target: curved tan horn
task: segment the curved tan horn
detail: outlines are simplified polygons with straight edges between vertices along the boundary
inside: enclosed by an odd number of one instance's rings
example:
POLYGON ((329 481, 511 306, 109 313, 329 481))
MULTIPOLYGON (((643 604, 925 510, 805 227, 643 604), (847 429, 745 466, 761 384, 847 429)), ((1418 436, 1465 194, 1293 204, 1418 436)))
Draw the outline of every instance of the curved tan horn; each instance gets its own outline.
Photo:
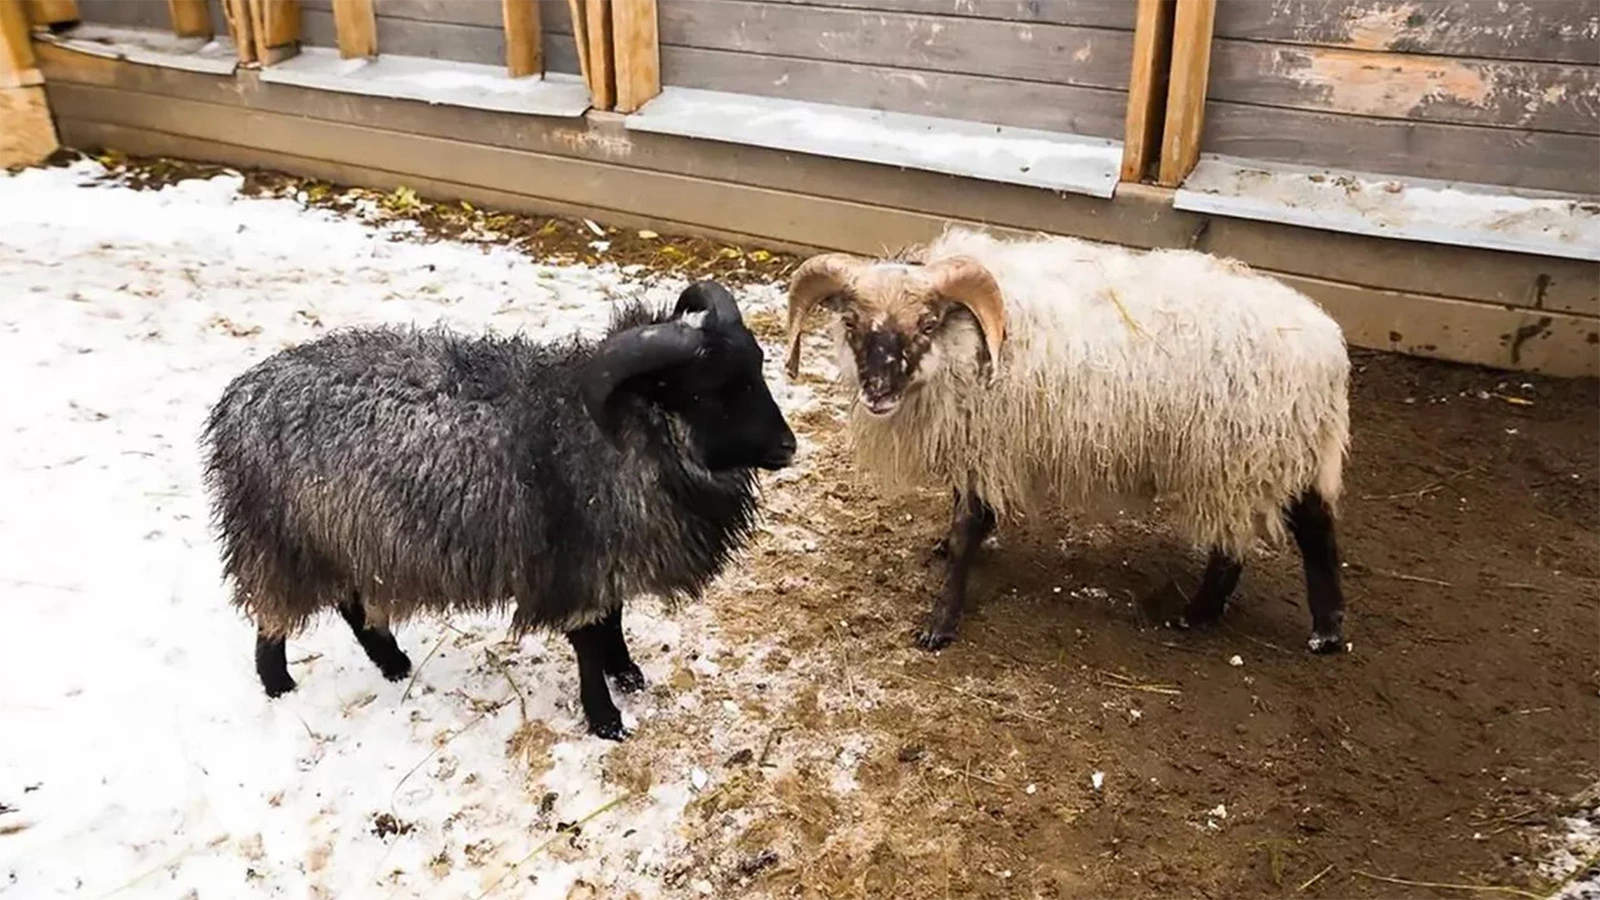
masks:
POLYGON ((1005 336, 1004 300, 998 284, 989 271, 976 260, 965 256, 955 256, 935 261, 927 266, 935 288, 941 296, 966 307, 976 318, 983 333, 990 359, 991 378, 999 367, 1000 352, 1005 336))
POLYGON ((816 304, 831 295, 846 290, 854 283, 857 271, 866 263, 861 258, 844 253, 826 253, 809 258, 796 270, 791 279, 789 291, 788 355, 786 364, 789 377, 794 378, 798 373, 801 341, 806 316, 816 304))

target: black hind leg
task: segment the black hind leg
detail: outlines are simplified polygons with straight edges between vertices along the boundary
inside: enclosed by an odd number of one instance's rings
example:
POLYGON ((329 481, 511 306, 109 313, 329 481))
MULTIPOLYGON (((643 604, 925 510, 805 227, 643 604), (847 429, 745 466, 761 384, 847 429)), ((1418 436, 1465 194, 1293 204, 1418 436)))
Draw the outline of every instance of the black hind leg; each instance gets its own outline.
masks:
POLYGON ((296 686, 287 669, 286 652, 286 640, 282 637, 271 637, 266 632, 258 630, 255 651, 255 661, 258 677, 268 697, 275 698, 293 690, 296 686))
POLYGON ((385 678, 395 682, 411 673, 411 661, 401 649, 388 627, 387 622, 374 617, 369 618, 358 593, 352 591, 349 599, 339 607, 339 611, 370 660, 378 667, 385 678))
POLYGON ((615 680, 618 689, 624 693, 637 692, 646 686, 644 675, 632 659, 625 638, 621 623, 621 607, 604 617, 598 625, 602 630, 603 670, 615 680))
MULTIPOLYGON (((980 500, 977 515, 975 539, 979 545, 992 534, 997 524, 997 518, 992 508, 980 500)), ((931 550, 931 558, 948 559, 951 538, 947 535, 936 541, 931 550)), ((961 491, 953 491, 953 500, 952 519, 959 518, 962 514, 963 501, 961 491)))
POLYGON ((1307 490, 1285 509, 1285 519, 1301 553, 1307 589, 1307 598, 1312 617, 1313 631, 1308 643, 1314 653, 1331 653, 1345 648, 1342 636, 1343 602, 1340 574, 1340 563, 1332 511, 1322 496, 1314 490, 1307 490))
POLYGON ((566 636, 573 647, 577 658, 580 682, 580 701, 591 733, 608 740, 620 740, 627 736, 619 711, 612 700, 605 676, 609 650, 614 639, 607 624, 603 620, 568 632, 566 636))
POLYGON ((1179 627, 1186 628, 1214 623, 1221 617, 1227 602, 1237 586, 1244 564, 1221 549, 1213 548, 1209 555, 1207 565, 1197 592, 1187 603, 1177 623, 1179 627))
POLYGON ((969 493, 957 498, 947 540, 948 554, 945 585, 942 593, 929 612, 924 626, 917 634, 917 644, 928 651, 937 650, 950 644, 955 638, 966 602, 970 569, 980 543, 994 529, 995 511, 979 496, 969 493))

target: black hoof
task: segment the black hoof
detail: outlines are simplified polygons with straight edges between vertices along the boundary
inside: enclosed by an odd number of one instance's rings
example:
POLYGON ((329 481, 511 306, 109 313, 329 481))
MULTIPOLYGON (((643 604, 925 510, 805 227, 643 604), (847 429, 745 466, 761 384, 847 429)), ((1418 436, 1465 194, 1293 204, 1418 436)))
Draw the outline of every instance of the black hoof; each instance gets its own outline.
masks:
POLYGON ((638 692, 644 689, 647 685, 645 677, 640 669, 635 665, 612 674, 614 679, 617 690, 625 694, 638 692))
POLYGON ((918 632, 916 639, 916 645, 929 652, 939 650, 951 644, 956 639, 956 632, 951 629, 926 628, 918 632))
POLYGON ((625 728, 619 716, 617 719, 598 722, 589 722, 589 730, 592 735, 607 740, 620 742, 630 736, 630 732, 625 728))
POLYGON ((1167 620, 1166 625, 1170 628, 1182 631, 1189 631, 1203 629, 1217 624, 1221 619, 1221 614, 1215 611, 1186 608, 1174 618, 1167 620))
POLYGON ((1309 648, 1313 654, 1323 655, 1337 653, 1343 651, 1346 646, 1341 634, 1335 632, 1331 634, 1313 633, 1308 642, 1309 648))
POLYGON ((412 668, 411 662, 405 654, 401 653, 395 659, 387 660, 379 664, 380 671, 385 679, 392 682, 398 681, 405 678, 411 674, 412 668))
POLYGON ((296 689, 296 682, 291 678, 286 678, 281 680, 275 679, 263 682, 264 691, 269 699, 276 699, 296 689))

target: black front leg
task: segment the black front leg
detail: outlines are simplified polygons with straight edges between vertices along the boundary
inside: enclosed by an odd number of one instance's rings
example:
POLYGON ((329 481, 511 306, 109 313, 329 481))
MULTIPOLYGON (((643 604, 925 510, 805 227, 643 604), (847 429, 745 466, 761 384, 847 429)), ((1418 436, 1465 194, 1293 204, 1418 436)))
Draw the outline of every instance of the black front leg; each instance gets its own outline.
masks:
POLYGON ((353 590, 350 597, 339 607, 339 611, 368 657, 378 667, 385 678, 390 681, 398 681, 411 673, 411 661, 399 646, 388 626, 386 619, 377 616, 369 617, 359 594, 353 590))
POLYGON ((1285 518, 1301 553, 1313 628, 1308 647, 1315 653, 1331 653, 1346 649, 1342 635, 1343 603, 1340 560, 1333 511, 1323 497, 1313 489, 1309 489, 1286 508, 1285 518))
POLYGON ((604 630, 603 663, 604 672, 615 679, 618 689, 624 693, 634 693, 644 688, 646 683, 643 673, 632 659, 626 641, 621 622, 622 611, 619 607, 604 618, 599 624, 604 630))
POLYGON ((925 626, 918 634, 917 643, 926 650, 937 650, 948 645, 954 640, 965 606, 969 571, 978 548, 995 526, 997 519, 992 508, 979 497, 969 492, 957 497, 946 542, 948 559, 945 585, 941 596, 930 612, 925 626))
POLYGON ((612 646, 614 638, 607 624, 603 620, 565 633, 575 652, 579 671, 581 704, 591 733, 604 739, 620 741, 627 736, 619 711, 612 700, 605 676, 609 650, 612 646))
POLYGON ((255 660, 258 677, 268 698, 276 698, 294 689, 296 684, 288 672, 286 657, 286 641, 282 636, 272 637, 264 631, 258 630, 255 649, 255 660))

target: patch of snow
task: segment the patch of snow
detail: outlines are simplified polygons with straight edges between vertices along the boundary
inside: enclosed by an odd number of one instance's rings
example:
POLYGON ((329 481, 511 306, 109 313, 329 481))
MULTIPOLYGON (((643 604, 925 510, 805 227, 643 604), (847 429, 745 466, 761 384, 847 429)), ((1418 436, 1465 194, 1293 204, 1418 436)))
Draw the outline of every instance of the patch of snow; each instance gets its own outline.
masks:
POLYGON ((303 46, 296 56, 260 70, 261 81, 325 90, 421 101, 428 103, 543 116, 572 118, 583 115, 591 105, 588 90, 578 77, 554 73, 541 77, 512 78, 499 66, 386 54, 371 58, 344 60, 335 49, 303 46))
POLYGON ((60 34, 45 32, 35 33, 38 39, 73 51, 140 64, 214 74, 232 75, 237 67, 237 47, 225 33, 215 38, 179 37, 168 31, 158 29, 114 26, 84 22, 60 34))
POLYGON ((1109 198, 1114 194, 1121 162, 1121 142, 1047 131, 812 102, 676 87, 670 87, 625 120, 629 129, 728 142, 937 172, 1109 198))
MULTIPOLYGON (((649 897, 683 849, 679 826, 694 782, 683 767, 659 770, 646 793, 626 798, 600 772, 617 745, 585 735, 570 649, 560 636, 508 640, 504 614, 410 622, 398 635, 418 668, 413 682, 386 683, 339 622, 323 622, 288 645, 297 691, 268 703, 252 671, 252 628, 229 607, 203 496, 197 440, 204 414, 229 379, 269 353, 344 325, 413 322, 552 337, 602 331, 618 298, 669 302, 685 283, 635 281, 614 268, 550 265, 495 246, 397 240, 408 229, 374 226, 285 199, 244 198, 233 174, 142 191, 102 183, 97 163, 0 174, 0 382, 14 386, 0 406, 0 536, 4 618, 0 633, 0 713, 6 734, 0 769, 0 824, 19 829, 0 840, 0 886, 30 900, 126 893, 162 896, 474 896, 504 876, 506 896, 562 898, 577 881, 649 897), (548 769, 508 757, 508 744, 520 729, 519 694, 531 724, 549 728, 548 769), (591 817, 578 834, 555 842, 558 825, 591 817)), ((631 605, 625 627, 647 677, 658 683, 683 666, 714 678, 720 646, 711 612, 693 605, 669 618, 658 604, 631 605)), ((627 721, 671 719, 694 691, 659 699, 651 692, 617 697, 627 721)), ((780 347, 767 347, 768 382, 789 413, 811 397, 782 376, 780 347)), ((781 309, 781 286, 739 292, 745 309, 781 309)))

